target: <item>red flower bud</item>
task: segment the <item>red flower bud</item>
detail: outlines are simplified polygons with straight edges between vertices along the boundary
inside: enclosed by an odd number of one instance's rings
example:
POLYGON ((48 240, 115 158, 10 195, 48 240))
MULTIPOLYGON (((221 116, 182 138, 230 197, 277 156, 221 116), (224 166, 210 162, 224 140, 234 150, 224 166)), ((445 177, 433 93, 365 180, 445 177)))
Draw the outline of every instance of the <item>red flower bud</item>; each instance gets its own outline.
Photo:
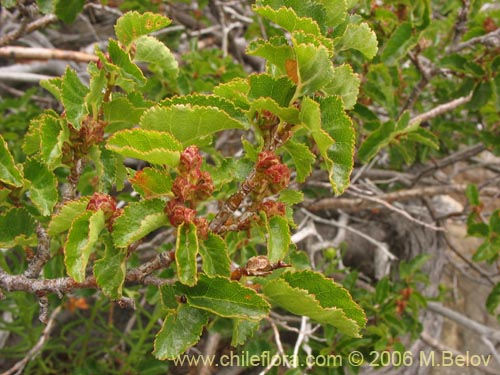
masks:
POLYGON ((262 202, 259 206, 259 211, 263 211, 268 218, 274 216, 285 216, 286 212, 286 206, 281 202, 272 201, 268 200, 269 201, 262 202))
POLYGON ((278 157, 274 152, 270 151, 265 151, 260 153, 259 153, 257 162, 256 166, 256 170, 259 172, 263 172, 273 166, 281 163, 279 158, 278 157))
POLYGON ((214 190, 214 186, 213 181, 209 173, 205 171, 200 172, 200 176, 196 186, 196 199, 202 201, 206 199, 211 196, 214 190))
POLYGON ((195 190, 195 186, 190 183, 187 177, 181 176, 177 176, 173 182, 172 191, 175 197, 180 201, 184 202, 192 200, 195 190))
POLYGON ((278 164, 270 167, 264 173, 266 177, 270 183, 271 190, 275 193, 285 188, 289 185, 290 181, 290 176, 291 174, 289 168, 284 164, 278 164))
POLYGON ((181 153, 179 166, 178 168, 180 173, 187 173, 193 170, 199 169, 202 164, 202 159, 197 146, 193 145, 188 147, 181 153))
POLYGON ((197 233, 199 237, 200 238, 204 240, 208 238, 209 229, 209 225, 207 219, 203 217, 199 217, 194 219, 194 223, 197 228, 197 233))
POLYGON ((164 211, 168 216, 170 222, 172 226, 176 227, 184 223, 191 223, 195 220, 196 211, 184 206, 183 203, 177 200, 172 200, 167 203, 164 211))
POLYGON ((109 220, 114 214, 116 210, 116 202, 115 198, 110 196, 106 194, 98 193, 94 193, 89 202, 86 209, 90 211, 94 211, 103 210, 106 220, 109 220))

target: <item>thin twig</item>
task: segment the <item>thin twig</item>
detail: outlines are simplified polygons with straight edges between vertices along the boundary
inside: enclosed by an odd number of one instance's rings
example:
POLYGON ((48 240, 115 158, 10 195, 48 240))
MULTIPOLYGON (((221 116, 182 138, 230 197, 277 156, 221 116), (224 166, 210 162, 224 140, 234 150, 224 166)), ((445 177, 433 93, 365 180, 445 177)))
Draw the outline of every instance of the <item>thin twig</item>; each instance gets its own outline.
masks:
POLYGON ((442 114, 453 110, 460 106, 469 102, 473 96, 471 92, 469 95, 462 97, 456 99, 438 106, 429 111, 422 114, 416 116, 410 120, 409 125, 410 126, 432 119, 442 114))
POLYGON ((454 52, 460 51, 464 49, 472 47, 475 45, 480 45, 488 47, 493 49, 500 47, 500 28, 482 36, 472 38, 464 42, 459 44, 451 50, 454 52))
POLYGON ((19 38, 23 35, 27 34, 39 29, 47 26, 52 23, 56 22, 58 20, 57 16, 53 14, 49 14, 42 17, 26 25, 26 27, 22 30, 16 30, 8 34, 7 34, 0 38, 0 47, 11 43, 15 40, 19 38))
POLYGON ((4 47, 0 47, 0 57, 16 59, 17 60, 47 60, 54 59, 81 62, 97 62, 98 58, 96 55, 78 51, 44 48, 40 48, 16 46, 6 46, 4 47))
POLYGON ((36 254, 29 264, 28 267, 24 273, 24 276, 28 278, 36 278, 40 273, 42 269, 47 262, 50 258, 50 241, 48 236, 44 228, 39 224, 37 227, 36 231, 38 239, 37 252, 36 254))

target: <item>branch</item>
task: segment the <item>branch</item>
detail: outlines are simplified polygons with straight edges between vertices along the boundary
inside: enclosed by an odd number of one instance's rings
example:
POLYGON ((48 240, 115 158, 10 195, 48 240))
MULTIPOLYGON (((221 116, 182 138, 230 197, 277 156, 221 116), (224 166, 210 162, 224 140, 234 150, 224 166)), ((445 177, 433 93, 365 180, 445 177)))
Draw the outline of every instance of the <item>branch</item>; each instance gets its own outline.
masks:
POLYGON ((455 52, 468 48, 472 47, 477 44, 483 45, 492 49, 499 48, 500 46, 500 28, 496 30, 482 36, 472 38, 464 42, 457 45, 457 46, 451 50, 455 52))
POLYGON ((444 113, 451 111, 464 104, 470 101, 472 97, 472 93, 467 96, 462 97, 440 105, 427 112, 416 116, 410 120, 409 125, 410 126, 429 120, 438 116, 444 113))
POLYGON ((0 47, 0 57, 11 58, 18 60, 51 60, 49 59, 65 60, 88 63, 89 62, 97 62, 98 58, 96 55, 90 54, 84 52, 58 49, 26 47, 16 46, 7 46, 3 47, 0 47))
POLYGON ((49 249, 50 242, 49 238, 44 228, 40 225, 38 225, 36 230, 38 239, 37 253, 36 254, 29 264, 27 269, 24 273, 24 276, 28 278, 36 278, 40 273, 42 269, 47 262, 50 258, 50 247, 49 249))
MULTIPOLYGON (((0 268, 0 287, 9 292, 16 291, 22 291, 34 294, 55 293, 61 296, 70 292, 76 289, 94 289, 98 288, 95 277, 91 276, 87 277, 83 282, 77 282, 70 277, 66 277, 54 279, 31 279, 23 275, 10 275, 0 268)), ((157 270, 169 267, 175 258, 175 251, 167 251, 159 254, 151 260, 134 269, 129 270, 126 274, 124 282, 141 284, 148 275, 157 270)), ((120 302, 126 306, 131 305, 129 299, 122 299, 120 302)), ((164 280, 165 284, 170 280, 164 280)))
POLYGON ((19 39, 22 36, 44 27, 48 25, 57 21, 58 20, 57 16, 53 14, 49 14, 42 17, 26 25, 8 34, 7 34, 0 38, 0 46, 3 46, 9 44, 15 40, 19 39))
MULTIPOLYGON (((467 187, 467 184, 451 184, 453 185, 432 186, 403 190, 379 195, 377 198, 386 202, 403 201, 429 196, 441 195, 453 193, 464 193, 467 187)), ((308 211, 316 211, 332 209, 342 209, 350 211, 357 211, 377 207, 378 203, 361 198, 324 198, 315 202, 303 205, 308 211)), ((488 196, 495 196, 500 193, 500 190, 496 188, 486 188, 482 190, 482 194, 488 196)))

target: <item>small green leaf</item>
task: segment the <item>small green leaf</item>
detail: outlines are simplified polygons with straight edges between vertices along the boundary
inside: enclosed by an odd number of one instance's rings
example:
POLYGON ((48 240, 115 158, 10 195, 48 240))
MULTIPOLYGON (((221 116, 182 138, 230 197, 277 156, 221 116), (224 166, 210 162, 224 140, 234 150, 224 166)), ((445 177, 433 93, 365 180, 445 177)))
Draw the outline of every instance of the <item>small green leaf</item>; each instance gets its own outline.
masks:
POLYGON ((500 304, 500 283, 497 283, 493 288, 489 294, 486 301, 486 305, 487 309, 490 314, 494 314, 496 309, 500 304))
POLYGON ((119 299, 122 295, 122 291, 125 278, 127 253, 126 249, 119 249, 114 247, 112 241, 108 240, 103 241, 105 245, 105 252, 103 257, 95 262, 94 267, 94 274, 96 278, 96 283, 105 295, 114 300, 119 299))
POLYGON ((297 31, 302 31, 313 35, 319 37, 321 34, 318 24, 311 18, 305 17, 300 17, 296 14, 295 10, 289 7, 282 7, 278 9, 274 9, 269 6, 263 7, 255 7, 253 8, 256 13, 266 18, 290 32, 297 31))
POLYGON ((249 83, 247 79, 240 78, 236 78, 226 83, 222 83, 215 87, 213 91, 215 95, 230 101, 237 107, 244 109, 247 109, 249 106, 248 96, 249 88, 249 83))
POLYGON ((71 226, 73 221, 79 216, 83 214, 86 210, 90 197, 88 196, 84 196, 77 200, 69 201, 64 204, 57 214, 53 216, 48 228, 47 232, 50 236, 54 236, 60 233, 67 231, 71 226))
POLYGON ((134 61, 150 63, 149 68, 151 71, 160 73, 164 77, 173 80, 177 78, 179 70, 177 61, 171 51, 161 42, 155 38, 150 36, 142 36, 135 41, 135 49, 134 61))
POLYGON ((159 287, 161 297, 161 301, 164 308, 168 310, 175 310, 179 307, 179 303, 176 298, 175 293, 175 289, 173 285, 169 284, 164 284, 159 287))
POLYGON ((437 137, 433 133, 426 129, 419 127, 413 131, 406 133, 408 134, 404 137, 406 140, 413 141, 420 143, 424 145, 432 148, 439 151, 439 141, 437 137))
POLYGON ((24 164, 24 171, 25 177, 29 182, 29 195, 31 200, 39 210, 43 216, 47 216, 51 214, 53 209, 59 198, 57 180, 55 175, 50 171, 46 165, 41 163, 35 159, 28 159, 24 164))
POLYGON ((62 81, 63 81, 61 77, 55 77, 50 79, 42 80, 40 82, 40 86, 44 88, 51 94, 60 102, 61 101, 62 81))
POLYGON ((267 60, 268 64, 272 64, 278 68, 281 74, 287 74, 286 65, 288 61, 295 61, 295 55, 293 49, 288 43, 287 39, 283 37, 275 37, 270 38, 267 40, 258 39, 249 43, 246 50, 247 54, 261 57, 267 60))
POLYGON ((320 100, 321 121, 322 127, 333 139, 334 143, 327 148, 325 161, 328 168, 330 181, 336 194, 342 194, 349 184, 349 178, 353 168, 354 162, 355 133, 352 121, 344 111, 343 104, 339 97, 330 97, 320 100))
POLYGON ((267 249, 268 258, 271 263, 275 263, 283 259, 286 255, 288 251, 289 246, 291 242, 289 225, 287 219, 283 217, 279 216, 274 216, 266 220, 266 225, 268 234, 267 249))
POLYGON ((259 113, 264 110, 268 111, 277 116, 282 120, 290 124, 296 124, 300 122, 299 117, 299 112, 297 108, 291 107, 280 107, 273 99, 269 98, 260 97, 252 101, 249 111, 251 114, 256 112, 259 113))
POLYGON ((108 49, 111 60, 113 64, 119 68, 119 72, 121 77, 126 80, 130 80, 142 85, 147 81, 139 67, 132 62, 128 53, 121 49, 117 42, 111 39, 110 38, 108 49))
POLYGON ((500 235, 500 210, 495 210, 491 215, 489 221, 490 232, 500 235))
POLYGON ((229 277, 231 272, 230 269, 231 262, 228 255, 228 249, 225 241, 219 236, 213 233, 209 233, 208 238, 202 241, 199 251, 203 261, 202 269, 209 276, 224 276, 229 277))
POLYGON ((197 263, 196 258, 198 254, 199 245, 196 226, 192 223, 188 224, 183 223, 178 227, 175 256, 175 260, 177 267, 177 274, 180 282, 185 285, 192 286, 196 284, 197 280, 197 263))
POLYGON ((243 319, 233 319, 233 331, 231 343, 231 346, 235 347, 239 345, 243 345, 249 338, 253 336, 256 331, 259 327, 259 322, 243 319))
MULTIPOLYGON (((357 321, 350 316, 347 312, 340 308, 333 306, 323 306, 315 296, 307 290, 300 287, 294 287, 286 280, 281 278, 271 280, 267 282, 263 289, 264 294, 275 304, 297 315, 304 316, 308 316, 312 319, 321 323, 329 324, 335 327, 345 334, 354 337, 359 337, 360 326, 357 321)), ((335 292, 339 287, 332 282, 328 289, 335 292)), ((353 306, 357 306, 351 299, 350 302, 353 306)), ((347 299, 340 303, 350 303, 347 299)), ((330 299, 325 299, 326 302, 330 302, 330 299)), ((360 317, 357 313, 354 317, 360 317)), ((310 271, 301 271, 305 273, 310 271)), ((291 279, 292 283, 295 280, 291 279)))
POLYGON ((360 161, 366 163, 374 157, 381 149, 389 144, 393 138, 395 126, 393 122, 389 121, 381 125, 377 130, 373 131, 361 145, 358 151, 357 155, 360 161))
POLYGON ((160 199, 152 199, 139 202, 131 203, 124 208, 124 212, 115 220, 112 233, 114 242, 117 247, 126 247, 145 236, 151 232, 163 226, 168 225, 168 219, 164 212, 165 202, 160 199))
POLYGON ((297 182, 304 182, 307 177, 311 174, 312 170, 312 165, 314 164, 316 157, 309 149, 306 145, 293 141, 289 141, 282 147, 291 157, 296 170, 297 176, 297 182))
POLYGON ((480 204, 480 199, 479 192, 476 184, 468 184, 465 193, 467 198, 470 204, 474 206, 479 206, 480 204))
POLYGON ((352 67, 348 64, 344 64, 334 68, 334 74, 329 83, 322 90, 329 96, 339 95, 343 101, 345 109, 353 109, 356 103, 359 91, 360 80, 357 74, 353 73, 352 67))
POLYGON ((74 220, 70 228, 64 249, 65 255, 64 260, 68 275, 78 282, 84 282, 86 275, 86 269, 89 258, 93 252, 95 246, 99 240, 99 234, 105 226, 105 218, 102 210, 94 211, 88 211, 85 212, 74 220))
POLYGON ((418 41, 417 37, 413 36, 413 28, 410 22, 405 22, 400 24, 387 42, 383 51, 381 55, 381 59, 385 64, 389 65, 393 65, 398 62, 401 58, 405 57, 411 49, 415 46, 418 41))
POLYGON ((194 308, 187 305, 180 305, 177 311, 169 313, 166 317, 164 321, 161 329, 158 333, 154 342, 154 349, 153 353, 156 358, 163 360, 169 359, 171 360, 177 358, 182 354, 190 347, 197 343, 200 339, 203 328, 208 322, 208 315, 205 311, 194 308))
POLYGON ((187 297, 187 301, 190 306, 209 311, 222 317, 235 318, 240 318, 254 320, 259 320, 267 316, 269 309, 268 303, 259 295, 253 289, 245 287, 238 282, 229 280, 225 277, 209 277, 200 273, 198 283, 193 287, 185 286, 177 283, 176 288, 187 297))
POLYGON ((166 171, 150 167, 146 167, 139 171, 136 171, 134 176, 129 180, 135 190, 144 198, 154 198, 171 195, 172 181, 170 174, 166 171))
POLYGON ((288 107, 295 93, 296 87, 294 83, 289 78, 285 77, 275 78, 268 74, 254 74, 249 77, 250 87, 249 95, 253 100, 262 97, 268 97, 272 99, 281 107, 288 107))
POLYGON ((280 192, 279 197, 279 201, 284 203, 290 206, 303 202, 304 198, 304 193, 301 191, 293 190, 289 189, 285 189, 280 192))
POLYGON ((169 133, 158 131, 135 128, 120 131, 115 133, 107 141, 106 148, 126 157, 130 157, 144 160, 153 164, 162 165, 167 165, 174 168, 178 165, 180 157, 180 152, 183 148, 181 144, 169 133))
POLYGON ((36 244, 36 223, 33 217, 29 214, 27 210, 23 208, 13 208, 0 215, 0 247, 9 248, 19 245, 32 245, 36 244))
POLYGON ((128 99, 124 97, 117 97, 109 102, 105 102, 102 106, 105 120, 108 124, 106 129, 111 132, 132 127, 139 123, 140 119, 146 108, 138 108, 128 99))
POLYGON ((14 160, 8 148, 8 145, 0 133, 0 182, 16 187, 21 187, 23 184, 23 177, 21 171, 17 167, 14 162, 14 160))
POLYGON ((159 14, 148 12, 141 14, 135 11, 125 13, 125 15, 119 18, 115 26, 115 32, 119 41, 126 46, 129 46, 131 42, 144 35, 146 35, 163 28, 169 25, 171 22, 168 18, 159 14))
POLYGON ((55 7, 55 13, 59 19, 69 24, 74 22, 80 12, 82 12, 85 2, 85 0, 57 0, 55 7))
POLYGON ((104 96, 105 89, 108 83, 106 76, 106 71, 103 69, 98 69, 95 63, 91 63, 88 67, 88 70, 91 76, 89 87, 89 92, 85 99, 86 105, 89 111, 92 115, 94 119, 97 119, 100 111, 104 96))
POLYGON ((213 107, 206 107, 186 105, 173 105, 169 107, 155 107, 145 112, 141 119, 140 124, 143 129, 161 131, 170 133, 185 146, 202 144, 205 138, 217 132, 228 129, 243 129, 244 125, 235 120, 223 111, 213 107))
POLYGON ((349 49, 354 49, 360 51, 367 59, 373 59, 377 53, 377 41, 376 34, 370 28, 367 23, 363 23, 359 24, 349 24, 346 29, 342 37, 335 40, 335 46, 337 51, 341 51, 349 49))
POLYGON ((88 94, 89 90, 80 80, 76 72, 68 66, 63 77, 61 92, 61 99, 66 111, 66 116, 68 120, 77 130, 80 129, 82 120, 88 113, 87 107, 85 104, 85 98, 88 94))
POLYGON ((311 44, 299 44, 294 47, 298 72, 299 84, 298 82, 299 89, 302 94, 313 94, 327 85, 334 73, 333 67, 328 50, 324 47, 317 47, 311 44))

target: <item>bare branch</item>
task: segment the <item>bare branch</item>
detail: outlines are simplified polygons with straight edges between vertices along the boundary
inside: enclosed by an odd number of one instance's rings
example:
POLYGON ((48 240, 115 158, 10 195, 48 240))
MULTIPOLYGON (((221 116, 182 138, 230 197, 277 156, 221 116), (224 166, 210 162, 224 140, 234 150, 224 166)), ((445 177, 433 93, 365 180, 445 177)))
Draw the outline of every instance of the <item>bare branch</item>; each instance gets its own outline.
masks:
POLYGON ((472 93, 467 96, 456 99, 438 106, 429 111, 414 117, 409 121, 409 126, 429 120, 438 116, 444 113, 449 112, 466 103, 470 101, 472 97, 472 93))
POLYGON ((22 36, 44 27, 48 25, 57 21, 58 20, 57 16, 53 14, 49 14, 42 17, 8 34, 7 34, 0 38, 0 46, 3 46, 9 44, 18 39, 22 36))
POLYGON ((4 47, 0 47, 0 57, 16 59, 17 60, 48 60, 52 59, 65 60, 80 62, 97 62, 98 58, 96 55, 90 54, 84 52, 58 49, 41 48, 14 46, 6 46, 4 47))
POLYGON ((500 46, 500 29, 496 30, 482 36, 472 38, 464 42, 459 44, 451 50, 454 52, 460 51, 464 49, 472 47, 477 44, 485 46, 492 49, 499 48, 500 46))
POLYGON ((50 242, 49 238, 44 228, 39 224, 36 229, 38 240, 37 252, 36 254, 29 264, 27 269, 24 273, 24 276, 28 278, 36 278, 40 273, 42 269, 47 262, 50 258, 50 247, 49 249, 50 242))

